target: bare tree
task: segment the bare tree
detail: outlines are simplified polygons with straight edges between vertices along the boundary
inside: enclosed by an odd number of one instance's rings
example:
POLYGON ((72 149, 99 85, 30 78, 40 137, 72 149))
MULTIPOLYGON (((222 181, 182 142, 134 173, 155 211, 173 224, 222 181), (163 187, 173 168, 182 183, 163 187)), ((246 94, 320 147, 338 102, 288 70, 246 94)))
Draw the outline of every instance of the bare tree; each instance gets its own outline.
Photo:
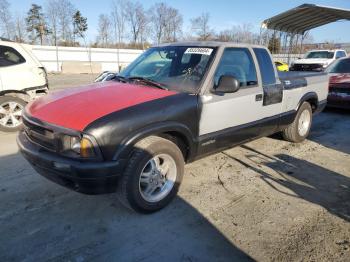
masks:
POLYGON ((168 22, 165 29, 164 40, 167 42, 175 42, 182 33, 183 18, 178 9, 177 9, 170 7, 168 10, 168 22))
POLYGON ((47 15, 48 20, 50 28, 52 32, 52 44, 56 46, 57 46, 58 42, 57 40, 58 38, 59 19, 60 5, 60 1, 58 0, 49 0, 46 4, 45 8, 45 12, 47 15))
POLYGON ((59 0, 57 1, 58 7, 57 5, 58 17, 58 22, 60 35, 61 39, 65 42, 65 44, 72 42, 73 38, 73 32, 72 27, 73 21, 73 17, 76 10, 72 3, 68 0, 59 0))
POLYGON ((147 37, 146 37, 149 31, 149 20, 143 7, 142 8, 138 8, 136 11, 137 19, 139 26, 139 40, 142 47, 143 50, 144 48, 144 44, 146 40, 147 37))
POLYGON ((159 44, 161 41, 165 32, 165 28, 167 25, 167 16, 168 8, 167 4, 162 2, 163 3, 156 3, 151 9, 151 14, 152 12, 151 18, 151 22, 152 30, 154 33, 156 40, 157 43, 159 44))
POLYGON ((233 26, 232 30, 233 35, 233 39, 235 42, 248 43, 253 43, 254 41, 254 34, 252 31, 252 25, 248 23, 244 23, 244 24, 233 26))
POLYGON ((111 22, 108 15, 104 14, 101 14, 99 17, 98 27, 99 29, 98 41, 101 45, 103 47, 108 47, 110 38, 110 34, 111 22))
POLYGON ((253 32, 252 31, 252 25, 250 24, 243 24, 239 25, 233 25, 231 29, 227 29, 222 31, 218 34, 217 39, 221 41, 229 41, 239 43, 244 43, 257 44, 259 41, 259 35, 253 32))
POLYGON ((145 39, 145 33, 147 28, 148 20, 146 16, 145 11, 142 5, 138 2, 133 2, 130 1, 126 2, 126 18, 130 26, 131 31, 132 35, 132 40, 133 44, 136 44, 139 39, 142 45, 145 39))
POLYGON ((3 33, 8 39, 12 39, 13 35, 13 31, 14 27, 13 21, 11 15, 10 9, 10 5, 8 1, 6 0, 0 0, 0 27, 3 32, 3 33))
POLYGON ((15 21, 15 41, 18 42, 22 43, 26 42, 27 38, 26 33, 26 28, 25 19, 22 15, 18 14, 16 14, 15 21))
POLYGON ((117 0, 112 3, 112 10, 111 15, 115 36, 118 47, 123 41, 125 31, 126 17, 126 4, 125 0, 117 0))
POLYGON ((181 28, 182 26, 183 20, 182 16, 177 9, 170 7, 165 3, 161 2, 163 3, 158 3, 154 5, 151 9, 151 21, 150 21, 153 33, 158 44, 163 41, 172 42, 176 41, 177 37, 181 32, 181 28))
POLYGON ((212 37, 213 33, 212 30, 209 25, 210 16, 209 13, 202 13, 200 16, 193 19, 191 19, 191 28, 198 36, 198 40, 208 40, 212 37))

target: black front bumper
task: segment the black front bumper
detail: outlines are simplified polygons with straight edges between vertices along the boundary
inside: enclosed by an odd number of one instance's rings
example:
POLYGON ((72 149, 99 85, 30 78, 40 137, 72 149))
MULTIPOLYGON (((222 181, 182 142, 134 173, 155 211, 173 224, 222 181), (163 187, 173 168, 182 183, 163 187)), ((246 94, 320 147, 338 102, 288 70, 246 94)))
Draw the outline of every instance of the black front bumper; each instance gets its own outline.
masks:
POLYGON ((17 140, 20 151, 38 173, 50 180, 75 191, 87 194, 100 194, 113 192, 116 190, 118 177, 122 174, 123 168, 123 161, 97 162, 76 160, 71 158, 67 158, 46 150, 34 143, 30 141, 24 131, 20 131, 17 140))

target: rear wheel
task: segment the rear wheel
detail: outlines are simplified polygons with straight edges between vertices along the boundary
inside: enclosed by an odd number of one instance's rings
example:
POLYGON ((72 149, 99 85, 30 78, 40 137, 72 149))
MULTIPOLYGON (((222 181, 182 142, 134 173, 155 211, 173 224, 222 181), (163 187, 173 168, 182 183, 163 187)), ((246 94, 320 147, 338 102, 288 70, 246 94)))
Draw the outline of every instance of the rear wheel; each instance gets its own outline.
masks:
POLYGON ((163 138, 154 136, 151 136, 137 143, 131 158, 128 163, 126 169, 119 182, 118 187, 117 194, 121 202, 126 206, 136 211, 144 213, 150 213, 161 209, 167 205, 176 195, 182 179, 184 170, 184 161, 182 153, 175 143, 163 138))
POLYGON ((17 131, 21 128, 22 124, 22 115, 26 102, 23 100, 16 97, 8 96, 2 96, 4 97, 0 97, 0 130, 2 131, 9 132, 13 132, 17 131))
POLYGON ((298 143, 298 142, 302 142, 308 135, 309 134, 312 122, 312 110, 311 106, 308 102, 304 102, 299 108, 299 109, 295 118, 292 124, 289 125, 282 133, 284 139, 288 141, 298 143))

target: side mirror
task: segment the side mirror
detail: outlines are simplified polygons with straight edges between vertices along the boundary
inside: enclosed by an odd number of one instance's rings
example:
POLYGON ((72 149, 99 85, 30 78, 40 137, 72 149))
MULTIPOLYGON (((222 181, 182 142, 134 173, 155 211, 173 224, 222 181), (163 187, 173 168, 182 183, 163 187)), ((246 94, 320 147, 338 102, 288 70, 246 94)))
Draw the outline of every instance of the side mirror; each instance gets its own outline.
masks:
POLYGON ((221 76, 220 76, 218 85, 215 89, 216 92, 227 93, 232 93, 237 92, 240 88, 240 83, 237 79, 232 76, 227 75, 223 75, 221 76))

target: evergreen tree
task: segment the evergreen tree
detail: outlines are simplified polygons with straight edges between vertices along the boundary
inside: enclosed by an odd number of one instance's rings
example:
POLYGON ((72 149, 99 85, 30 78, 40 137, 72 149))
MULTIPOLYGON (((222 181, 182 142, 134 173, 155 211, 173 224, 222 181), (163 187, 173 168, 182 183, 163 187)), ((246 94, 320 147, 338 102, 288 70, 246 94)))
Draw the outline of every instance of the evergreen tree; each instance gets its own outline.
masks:
POLYGON ((73 27, 74 45, 76 36, 83 38, 84 38, 85 32, 87 31, 88 27, 87 22, 87 18, 82 16, 80 11, 78 9, 73 16, 73 27))
POLYGON ((46 22, 45 17, 42 11, 42 7, 40 5, 32 4, 31 8, 30 9, 27 14, 26 20, 27 28, 27 32, 31 33, 30 37, 33 43, 35 42, 38 37, 40 40, 40 44, 42 45, 43 44, 44 36, 51 34, 46 22))

